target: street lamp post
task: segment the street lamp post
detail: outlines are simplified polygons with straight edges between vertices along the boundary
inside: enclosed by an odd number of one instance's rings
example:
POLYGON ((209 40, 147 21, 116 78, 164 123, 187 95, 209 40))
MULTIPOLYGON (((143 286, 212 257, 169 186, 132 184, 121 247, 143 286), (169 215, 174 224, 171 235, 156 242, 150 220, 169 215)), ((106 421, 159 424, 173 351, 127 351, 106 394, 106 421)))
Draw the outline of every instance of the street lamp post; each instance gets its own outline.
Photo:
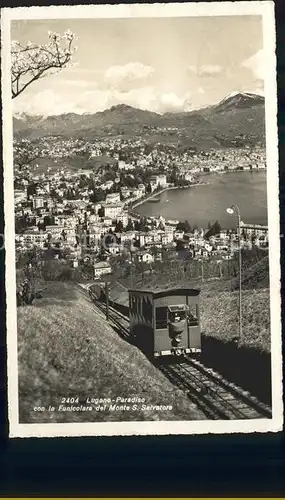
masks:
POLYGON ((131 248, 130 250, 130 286, 131 290, 133 286, 133 253, 131 248))
POLYGON ((241 244, 241 223, 240 210, 238 206, 239 205, 234 204, 229 208, 227 208, 227 213, 232 216, 235 212, 237 216, 238 228, 238 246, 239 266, 239 339, 243 338, 242 337, 242 265, 241 244))

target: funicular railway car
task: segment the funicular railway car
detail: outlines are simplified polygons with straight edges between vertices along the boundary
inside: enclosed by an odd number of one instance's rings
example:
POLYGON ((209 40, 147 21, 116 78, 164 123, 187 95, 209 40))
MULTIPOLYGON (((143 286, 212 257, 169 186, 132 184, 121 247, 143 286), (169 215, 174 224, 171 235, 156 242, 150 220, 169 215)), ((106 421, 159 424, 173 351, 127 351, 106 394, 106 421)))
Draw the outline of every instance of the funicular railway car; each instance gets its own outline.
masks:
POLYGON ((169 355, 179 356, 183 354, 197 353, 201 352, 201 336, 199 302, 200 290, 188 288, 167 290, 163 289, 154 291, 148 290, 129 290, 129 304, 130 334, 137 346, 148 356, 157 358, 169 355))
POLYGON ((103 282, 97 282, 99 283, 95 283, 88 288, 89 295, 91 300, 93 301, 100 300, 104 299, 105 295, 105 283, 103 282))

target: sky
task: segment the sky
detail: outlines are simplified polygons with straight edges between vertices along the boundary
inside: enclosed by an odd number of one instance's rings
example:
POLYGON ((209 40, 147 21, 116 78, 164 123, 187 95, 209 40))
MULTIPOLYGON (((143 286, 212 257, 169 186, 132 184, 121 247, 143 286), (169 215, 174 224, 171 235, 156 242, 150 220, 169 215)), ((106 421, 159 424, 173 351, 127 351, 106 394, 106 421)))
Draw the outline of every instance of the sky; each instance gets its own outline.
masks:
POLYGON ((29 41, 43 44, 48 42, 48 31, 63 33, 69 28, 77 37, 75 44, 77 48, 73 58, 73 65, 56 74, 49 75, 34 83, 13 101, 14 113, 38 114, 46 116, 72 112, 81 113, 102 111, 120 103, 161 113, 172 111, 187 111, 200 108, 218 102, 231 93, 243 91, 263 94, 264 77, 262 20, 260 16, 245 16, 153 18, 58 20, 32 20, 11 21, 11 39, 25 43, 29 41))

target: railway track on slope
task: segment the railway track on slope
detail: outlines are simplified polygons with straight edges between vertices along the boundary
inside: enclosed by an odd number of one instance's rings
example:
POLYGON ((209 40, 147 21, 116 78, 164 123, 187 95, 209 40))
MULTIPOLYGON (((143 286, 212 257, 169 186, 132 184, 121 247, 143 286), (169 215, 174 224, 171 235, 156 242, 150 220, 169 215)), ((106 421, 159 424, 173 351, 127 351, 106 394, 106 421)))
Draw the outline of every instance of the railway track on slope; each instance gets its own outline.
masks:
MULTIPOLYGON (((125 316, 121 313, 117 311, 113 307, 109 305, 109 322, 113 325, 120 335, 123 338, 129 342, 130 342, 129 322, 129 318, 125 316)), ((96 301, 95 304, 98 309, 106 316, 106 305, 100 301, 96 301)))
POLYGON ((162 362, 159 368, 175 385, 185 392, 190 399, 203 411, 208 418, 219 420, 233 420, 258 419, 271 418, 271 409, 265 405, 248 393, 226 380, 216 372, 195 360, 184 358, 183 360, 172 363, 170 362, 162 362))
MULTIPOLYGON (((221 375, 195 359, 187 357, 180 357, 178 358, 166 358, 160 361, 155 362, 156 367, 177 387, 182 390, 193 403, 204 413, 207 418, 215 420, 238 420, 271 418, 271 409, 249 393, 227 380, 221 375)), ((109 304, 109 320, 110 324, 124 340, 130 342, 129 325, 129 318, 118 311, 109 304)), ((103 302, 95 301, 94 306, 106 317, 106 306, 103 302)), ((89 298, 88 290, 81 289, 82 293, 89 298)))
MULTIPOLYGON (((129 318, 121 313, 114 309, 110 303, 109 308, 109 321, 116 330, 120 335, 122 337, 126 340, 130 342, 129 323, 129 318)), ((88 287, 84 287, 78 284, 77 285, 77 289, 87 298, 92 301, 94 307, 102 313, 106 318, 106 305, 104 302, 97 300, 92 300, 89 294, 88 287)))

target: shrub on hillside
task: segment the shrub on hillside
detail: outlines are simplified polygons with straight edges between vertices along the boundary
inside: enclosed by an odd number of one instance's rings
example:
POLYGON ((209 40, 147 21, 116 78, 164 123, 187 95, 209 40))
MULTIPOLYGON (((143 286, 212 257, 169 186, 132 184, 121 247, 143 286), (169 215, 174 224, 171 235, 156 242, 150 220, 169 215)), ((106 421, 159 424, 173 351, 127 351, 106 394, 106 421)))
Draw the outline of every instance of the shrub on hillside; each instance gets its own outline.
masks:
POLYGON ((44 280, 47 281, 67 281, 72 279, 72 270, 69 264, 66 263, 59 260, 52 260, 45 262, 42 269, 42 275, 44 280))

